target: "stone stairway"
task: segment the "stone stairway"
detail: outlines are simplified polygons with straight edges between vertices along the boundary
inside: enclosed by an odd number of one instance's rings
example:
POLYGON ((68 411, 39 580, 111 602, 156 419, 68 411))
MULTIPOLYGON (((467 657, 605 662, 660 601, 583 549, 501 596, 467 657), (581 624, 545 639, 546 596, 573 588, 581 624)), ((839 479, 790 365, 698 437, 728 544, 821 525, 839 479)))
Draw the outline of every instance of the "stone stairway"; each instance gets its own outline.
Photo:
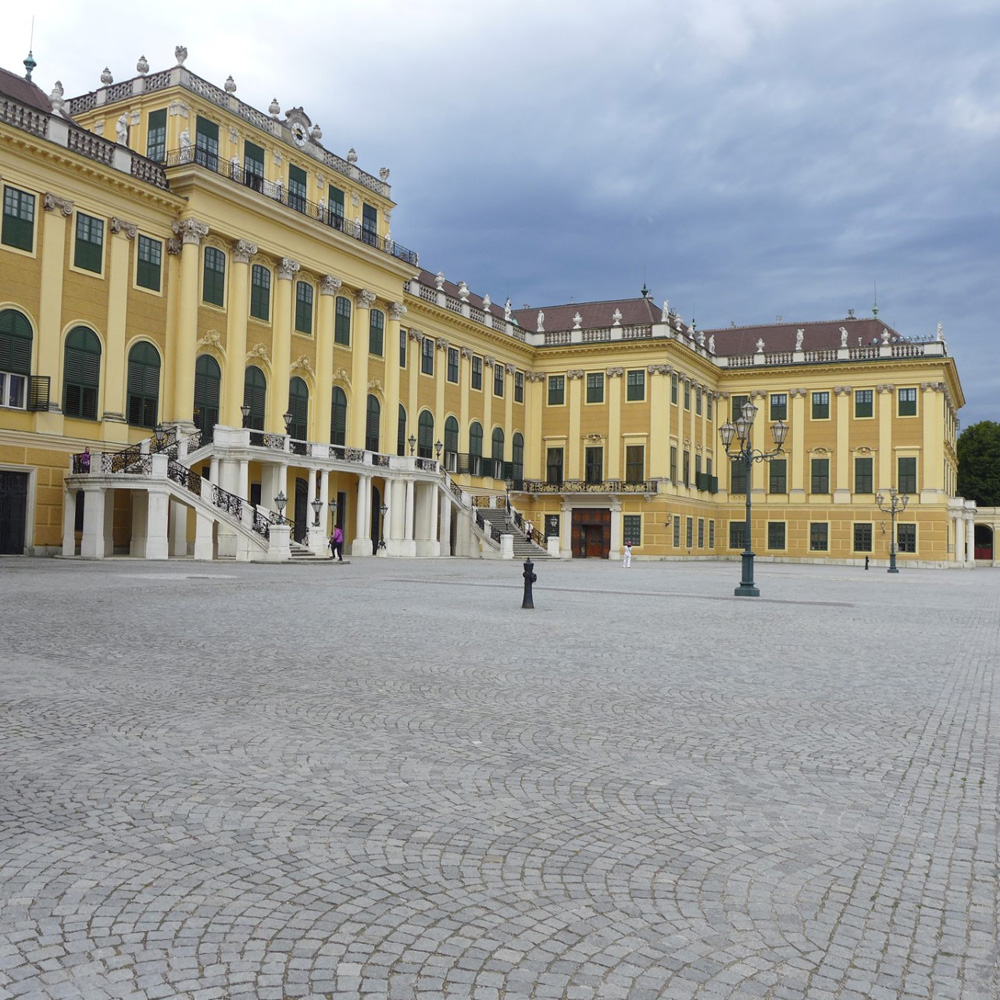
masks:
POLYGON ((317 555, 307 546, 290 539, 289 544, 291 559, 292 563, 321 562, 328 562, 332 561, 332 556, 328 551, 323 555, 317 555))
POLYGON ((478 513, 482 515, 485 520, 499 529, 503 533, 510 533, 513 538, 513 552, 515 560, 523 561, 527 560, 548 559, 549 555, 546 549, 528 540, 519 528, 512 523, 508 529, 504 510, 495 508, 477 508, 478 513))

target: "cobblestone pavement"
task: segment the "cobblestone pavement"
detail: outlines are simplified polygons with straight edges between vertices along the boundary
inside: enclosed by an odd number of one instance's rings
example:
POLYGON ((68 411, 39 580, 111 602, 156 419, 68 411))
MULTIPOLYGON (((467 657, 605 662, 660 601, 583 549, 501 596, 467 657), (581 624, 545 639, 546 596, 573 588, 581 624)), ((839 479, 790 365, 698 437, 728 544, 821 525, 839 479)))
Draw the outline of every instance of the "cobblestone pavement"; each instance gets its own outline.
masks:
POLYGON ((539 563, 534 612, 521 611, 520 563, 357 560, 338 567, 2 559, 0 572, 0 998, 556 998, 781 998, 902 1000, 997 997, 1000 571, 885 571, 758 563, 759 600, 733 598, 739 564, 539 563))

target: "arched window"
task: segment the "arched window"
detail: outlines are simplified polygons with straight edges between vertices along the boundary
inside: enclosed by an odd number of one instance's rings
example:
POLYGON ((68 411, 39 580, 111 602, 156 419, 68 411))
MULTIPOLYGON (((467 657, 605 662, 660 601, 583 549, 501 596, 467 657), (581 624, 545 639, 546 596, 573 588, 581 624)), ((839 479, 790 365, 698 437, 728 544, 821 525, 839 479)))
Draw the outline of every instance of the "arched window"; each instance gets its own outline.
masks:
POLYGON ((425 410, 420 413, 418 424, 418 446, 417 453, 419 457, 428 458, 433 457, 434 420, 430 411, 425 410))
POLYGON ((370 394, 367 399, 366 418, 366 430, 365 447, 368 451, 379 452, 380 420, 380 404, 377 397, 370 394))
POLYGON ((205 444, 213 440, 214 426, 218 423, 221 380, 221 370, 217 362, 212 356, 203 354, 197 357, 195 368, 194 407, 194 423, 201 432, 201 443, 205 444))
POLYGON ((469 470, 471 474, 478 476, 482 475, 482 464, 483 430, 479 423, 474 421, 470 426, 469 435, 469 470))
POLYGON ((444 442, 444 459, 446 468, 451 472, 457 471, 457 455, 459 448, 459 425, 457 419, 453 416, 449 416, 445 421, 444 442))
POLYGON ((403 405, 400 403, 399 408, 397 430, 397 455, 402 456, 406 454, 406 411, 403 405))
POLYGON ((248 428, 261 431, 264 429, 266 398, 266 378, 263 372, 257 366, 249 366, 245 371, 244 392, 244 406, 249 406, 249 410, 243 425, 248 428))
POLYGON ((64 359, 64 380, 63 411, 66 416, 97 420, 97 413, 101 358, 101 345, 95 333, 86 327, 76 327, 67 335, 64 359))
POLYGON ((305 382, 299 377, 293 377, 290 382, 289 389, 289 401, 288 408, 293 417, 286 431, 293 440, 305 441, 308 437, 308 388, 305 382))
POLYGON ((346 445, 347 403, 347 396, 339 386, 333 386, 332 393, 331 443, 342 446, 346 445))
POLYGON ((492 466, 492 473, 493 477, 499 479, 504 478, 504 433, 501 427, 495 427, 492 433, 492 446, 491 450, 492 466))
POLYGON ((160 354, 150 342, 138 342, 131 348, 128 358, 128 387, 127 410, 129 424, 152 429, 157 424, 160 365, 160 354))
POLYGON ((7 309, 0 312, 0 406, 22 408, 26 405, 26 389, 31 368, 32 332, 30 324, 26 317, 17 310, 7 309))
POLYGON ((523 436, 520 432, 516 432, 513 437, 512 444, 512 461, 511 476, 518 485, 517 488, 520 489, 524 474, 523 469, 523 463, 524 441, 523 436))

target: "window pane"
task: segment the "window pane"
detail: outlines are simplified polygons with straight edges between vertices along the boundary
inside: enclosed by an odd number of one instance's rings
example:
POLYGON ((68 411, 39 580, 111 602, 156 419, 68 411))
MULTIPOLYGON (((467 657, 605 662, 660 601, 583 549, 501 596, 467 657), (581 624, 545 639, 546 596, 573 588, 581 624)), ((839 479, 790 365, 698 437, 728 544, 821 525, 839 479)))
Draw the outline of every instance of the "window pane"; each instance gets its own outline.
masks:
POLYGON ((565 377, 561 375, 556 376, 550 376, 548 380, 548 405, 563 405, 565 398, 565 377))
POLYGON ((859 457, 855 459, 855 492, 861 494, 870 494, 874 492, 873 487, 873 459, 869 457, 859 457))
POLYGON ((826 551, 828 548, 828 523, 814 523, 810 524, 810 550, 815 551, 826 551))
POLYGON ((828 419, 830 414, 829 407, 829 391, 812 392, 812 419, 828 419))
POLYGON ((30 252, 33 248, 34 216, 35 199, 33 195, 15 188, 4 186, 4 197, 2 231, 0 231, 0 243, 30 252))
POLYGON ((140 286, 156 291, 160 290, 162 255, 162 242, 140 235, 137 244, 137 262, 136 283, 140 286))
POLYGON ((873 526, 869 523, 854 524, 853 550, 859 552, 871 552, 873 549, 873 526))
POLYGON ((369 348, 369 353, 375 355, 382 356, 383 350, 384 315, 380 310, 372 309, 370 313, 369 348))
POLYGON ((769 487, 768 492, 776 494, 785 494, 787 491, 787 460, 783 459, 774 459, 769 464, 769 487))
POLYGON ((296 285, 296 297, 295 330, 305 334, 312 334, 313 306, 313 288, 308 282, 298 281, 296 285))
POLYGON ((786 549, 786 527, 785 522, 768 522, 767 531, 767 549, 780 550, 786 549))
POLYGON ((623 542, 631 542, 633 547, 639 547, 641 544, 641 515, 623 515, 623 542))
POLYGON ((224 254, 215 247, 207 247, 204 254, 203 301, 219 306, 224 305, 226 259, 224 254))
POLYGON ((917 392, 916 388, 903 388, 898 391, 898 416, 912 416, 917 414, 917 392))
POLYGON ((645 397, 645 372, 642 370, 630 370, 627 374, 627 401, 642 401, 645 397))
POLYGON ((779 420, 786 421, 788 418, 788 411, 787 394, 772 394, 770 397, 770 420, 775 421, 779 420))
POLYGON ((104 221, 81 213, 77 213, 77 219, 74 263, 76 267, 101 274, 103 262, 103 241, 104 221))
POLYGON ((336 343, 346 346, 350 346, 351 320, 351 302, 347 297, 338 296, 336 304, 335 335, 334 339, 336 343))
POLYGON ((586 377, 587 381, 586 396, 587 403, 600 403, 604 401, 604 377, 603 373, 588 373, 586 377))
POLYGON ((146 155, 149 159, 160 161, 165 160, 166 148, 166 127, 167 109, 163 108, 150 112, 148 116, 147 141, 147 150, 146 155))
POLYGON ((867 418, 873 416, 873 390, 856 390, 854 395, 855 397, 855 418, 867 418))
POLYGON ((270 273, 266 266, 254 264, 252 268, 250 315, 264 321, 269 321, 270 273))

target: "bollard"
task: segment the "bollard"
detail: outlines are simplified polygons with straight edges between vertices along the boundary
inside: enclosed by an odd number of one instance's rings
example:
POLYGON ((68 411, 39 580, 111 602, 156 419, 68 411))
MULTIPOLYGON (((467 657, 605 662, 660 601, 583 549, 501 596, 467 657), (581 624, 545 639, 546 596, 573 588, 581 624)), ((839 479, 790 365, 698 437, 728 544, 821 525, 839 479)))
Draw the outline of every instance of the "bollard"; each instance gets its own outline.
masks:
POLYGON ((866 571, 869 569, 869 556, 865 555, 865 565, 864 567, 866 571))
POLYGON ((523 574, 524 580, 524 593, 522 605, 522 609, 534 609, 532 590, 532 585, 537 579, 536 575, 533 571, 533 562, 527 559, 524 563, 524 570, 523 574))

